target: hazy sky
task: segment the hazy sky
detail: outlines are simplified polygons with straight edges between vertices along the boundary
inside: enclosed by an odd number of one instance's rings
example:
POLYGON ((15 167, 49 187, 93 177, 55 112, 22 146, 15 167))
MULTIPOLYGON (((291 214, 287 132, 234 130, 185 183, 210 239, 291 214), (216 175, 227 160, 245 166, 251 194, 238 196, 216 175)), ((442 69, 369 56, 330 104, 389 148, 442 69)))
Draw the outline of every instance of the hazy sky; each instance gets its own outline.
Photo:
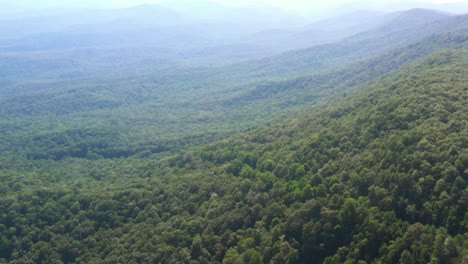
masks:
MULTIPOLYGON (((325 0, 237 0, 210 0, 213 2, 221 3, 227 5, 234 6, 257 5, 266 4, 275 6, 294 11, 303 12, 306 10, 318 10, 326 8, 335 8, 340 6, 355 5, 371 8, 384 8, 388 6, 394 6, 399 3, 402 7, 415 6, 418 4, 438 4, 461 3, 468 3, 468 0, 325 0)), ((181 0, 0 0, 0 9, 19 7, 24 8, 38 8, 42 9, 55 8, 80 8, 84 7, 99 8, 117 8, 126 7, 144 4, 155 4, 163 2, 179 1, 181 0)), ((183 1, 194 2, 188 0, 183 1)))

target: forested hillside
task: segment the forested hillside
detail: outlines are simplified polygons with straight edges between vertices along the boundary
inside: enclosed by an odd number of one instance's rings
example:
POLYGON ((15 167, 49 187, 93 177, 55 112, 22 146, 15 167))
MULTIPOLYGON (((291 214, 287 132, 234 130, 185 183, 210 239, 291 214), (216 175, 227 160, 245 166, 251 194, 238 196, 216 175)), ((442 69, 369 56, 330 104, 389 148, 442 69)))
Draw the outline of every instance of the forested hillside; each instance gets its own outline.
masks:
POLYGON ((174 154, 188 147, 206 143, 280 119, 296 111, 302 107, 313 108, 315 103, 330 95, 343 92, 352 87, 397 70, 417 59, 443 48, 467 48, 467 31, 460 30, 455 32, 433 35, 413 45, 386 52, 379 56, 332 70, 319 72, 308 76, 278 81, 257 81, 250 79, 243 84, 235 81, 237 75, 226 77, 211 77, 207 73, 190 75, 177 74, 165 76, 142 77, 136 80, 132 77, 97 81, 91 78, 70 83, 60 80, 50 82, 33 80, 26 83, 7 86, 1 90, 0 111, 3 117, 0 127, 7 132, 0 135, 3 143, 0 148, 4 153, 15 154, 13 163, 20 158, 31 160, 59 160, 69 157, 93 159, 127 157, 137 155, 163 155, 174 154))
POLYGON ((303 20, 279 9, 258 7, 238 9, 214 3, 193 0, 112 10, 85 10, 28 17, 0 22, 0 263, 290 263, 376 263, 468 263, 468 16, 423 9, 387 13, 361 11, 314 22, 304 28, 281 28, 289 23, 298 24, 303 20), (283 49, 291 51, 272 56, 283 49))
POLYGON ((316 111, 308 111, 284 121, 158 161, 150 159, 126 159, 117 164, 104 160, 93 162, 68 159, 53 165, 56 175, 51 174, 46 167, 38 163, 20 171, 4 169, 1 173, 1 257, 3 262, 18 263, 123 263, 128 262, 151 263, 323 263, 464 263, 467 259, 467 170, 468 164, 467 131, 468 53, 464 50, 449 49, 440 51, 391 75, 376 79, 318 105, 316 111))

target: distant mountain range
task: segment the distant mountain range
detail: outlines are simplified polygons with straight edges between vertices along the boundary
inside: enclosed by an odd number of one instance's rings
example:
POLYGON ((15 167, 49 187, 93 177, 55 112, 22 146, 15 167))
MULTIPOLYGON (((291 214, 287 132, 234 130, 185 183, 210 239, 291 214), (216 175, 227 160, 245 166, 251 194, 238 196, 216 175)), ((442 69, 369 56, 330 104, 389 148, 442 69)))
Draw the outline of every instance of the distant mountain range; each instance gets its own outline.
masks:
MULTIPOLYGON (((152 5, 111 11, 95 10, 75 11, 71 13, 57 14, 45 17, 28 17, 23 19, 3 21, 0 25, 0 52, 7 53, 14 57, 14 52, 54 52, 60 54, 79 49, 107 49, 111 54, 120 49, 123 56, 127 50, 143 49, 150 51, 148 55, 152 58, 168 62, 170 64, 177 63, 197 65, 205 63, 226 64, 270 56, 286 51, 312 47, 329 43, 342 43, 337 45, 347 45, 350 50, 359 40, 366 41, 372 38, 387 38, 391 32, 385 29, 400 31, 407 26, 408 44, 414 38, 411 34, 410 29, 438 19, 449 17, 449 14, 429 10, 417 9, 402 13, 398 12, 389 14, 364 11, 357 12, 311 24, 300 29, 278 29, 268 21, 281 15, 271 15, 271 10, 261 15, 255 16, 255 20, 241 19, 239 23, 234 23, 236 15, 203 20, 172 11, 166 7, 152 5), (270 26, 270 30, 260 30, 270 26), (350 37, 358 33, 363 33, 355 37, 350 37)), ((327 47, 319 52, 334 51, 336 47, 327 47)), ((432 32, 437 33, 435 29, 428 29, 426 36, 432 32)), ((249 10, 245 15, 252 17, 249 10)), ((377 46, 384 48, 387 43, 377 46)), ((309 54, 317 53, 305 51, 309 54)), ((379 40, 371 43, 377 44, 379 40)))

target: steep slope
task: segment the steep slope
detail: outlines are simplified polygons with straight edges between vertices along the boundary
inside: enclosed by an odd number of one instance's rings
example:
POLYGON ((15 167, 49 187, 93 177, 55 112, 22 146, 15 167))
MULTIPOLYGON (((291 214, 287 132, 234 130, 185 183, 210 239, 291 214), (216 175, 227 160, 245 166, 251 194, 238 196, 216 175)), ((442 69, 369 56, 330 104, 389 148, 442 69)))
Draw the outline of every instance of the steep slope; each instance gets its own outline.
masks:
POLYGON ((467 259, 467 172, 468 162, 467 143, 468 51, 451 49, 438 52, 389 76, 375 80, 349 92, 346 97, 338 96, 319 105, 320 109, 266 128, 256 130, 157 162, 149 160, 123 160, 119 165, 106 162, 63 161, 41 171, 26 173, 1 172, 2 186, 0 200, 1 258, 12 263, 36 262, 144 262, 157 263, 182 262, 207 263, 338 263, 342 262, 409 263, 461 263, 467 259))
MULTIPOLYGON (((271 233, 280 232, 277 247, 285 247, 293 256, 277 250, 282 259, 277 262, 297 259, 304 263, 321 263, 324 257, 334 255, 324 261, 330 263, 348 260, 381 261, 385 263, 409 262, 424 263, 434 258, 441 262, 447 262, 459 252, 466 255, 466 239, 468 228, 466 224, 467 192, 467 124, 466 120, 468 95, 466 71, 468 64, 468 52, 448 50, 436 53, 423 61, 392 76, 373 82, 348 98, 330 102, 326 110, 312 115, 304 120, 298 119, 271 129, 262 130, 202 149, 199 154, 202 160, 215 164, 229 174, 243 178, 255 185, 242 194, 231 191, 226 197, 234 196, 240 209, 232 209, 235 215, 244 208, 243 224, 261 221, 271 233), (252 220, 252 214, 259 211, 265 213, 252 220), (270 216, 270 210, 280 210, 270 216), (294 252, 294 243, 300 243, 294 252), (262 193, 268 193, 261 201, 262 193)), ((182 155, 169 163, 187 169, 208 166, 195 157, 186 160, 187 156, 182 155)), ((240 241, 228 257, 241 258, 248 256, 240 241)), ((276 255, 265 255, 268 246, 276 247, 263 241, 256 244, 264 256, 280 257, 276 255)), ((229 220, 217 219, 225 224, 229 220)))

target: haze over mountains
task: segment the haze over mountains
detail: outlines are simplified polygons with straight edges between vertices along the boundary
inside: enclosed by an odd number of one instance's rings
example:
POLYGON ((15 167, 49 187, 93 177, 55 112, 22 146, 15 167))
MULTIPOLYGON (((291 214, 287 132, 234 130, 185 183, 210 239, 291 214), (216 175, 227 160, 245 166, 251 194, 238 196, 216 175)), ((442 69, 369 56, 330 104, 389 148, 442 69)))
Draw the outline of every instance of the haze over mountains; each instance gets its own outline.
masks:
MULTIPOLYGON (((243 108, 231 109, 232 102, 240 102, 238 98, 246 98, 250 104, 255 105, 254 97, 248 98, 255 90, 277 85, 270 82, 328 72, 332 75, 342 69, 345 73, 350 65, 367 64, 366 60, 392 50, 413 44, 424 47, 432 41, 430 37, 441 33, 440 38, 453 40, 444 34, 448 32, 463 32, 468 24, 467 14, 459 16, 433 10, 415 9, 391 13, 359 12, 311 24, 301 32, 284 31, 278 36, 278 30, 268 31, 252 34, 243 30, 237 35, 227 29, 223 34, 238 36, 236 40, 220 37, 224 43, 216 46, 210 26, 185 21, 164 7, 156 6, 142 6, 123 10, 76 12, 81 18, 79 25, 67 18, 70 14, 41 19, 41 24, 27 21, 21 37, 9 39, 0 43, 0 75, 5 86, 0 93, 4 102, 1 112, 14 118, 17 99, 30 101, 27 107, 29 114, 57 114, 69 120, 79 119, 102 107, 110 111, 123 110, 123 116, 130 114, 135 103, 142 111, 161 112, 150 119, 157 124, 168 122, 173 114, 164 109, 175 107, 183 101, 189 102, 188 111, 204 116, 212 116, 206 120, 224 123, 217 118, 231 119, 231 115, 246 121, 246 125, 257 123, 247 121, 254 116, 245 113, 243 108), (261 59, 255 59, 283 49, 292 48, 300 43, 309 47, 261 59), (141 87, 137 94, 123 87, 137 84, 141 87), (248 43, 249 37, 263 34, 264 39, 248 43), (312 38, 309 42, 297 37, 298 33, 312 38), (211 98, 211 108, 201 106, 207 103, 204 98, 211 98), (51 24, 63 26, 46 32, 51 24), (88 102, 84 105, 76 102, 77 97, 88 102), (155 23, 151 18, 155 13, 159 16, 155 23), (268 52, 262 45, 277 50, 268 52), (275 37, 283 40, 273 44, 275 37), (156 106, 153 99, 161 102, 156 106), (312 33, 312 28, 321 30, 312 33), (58 21, 67 20, 69 24, 58 21)), ((271 113, 273 105, 262 102, 265 112, 252 111, 257 117, 252 120, 261 120, 271 113)), ((427 54, 420 49, 409 54, 410 58, 421 57, 427 54)), ((3 31, 20 24, 16 22, 3 23, 3 31)), ((442 43, 435 37, 436 47, 449 46, 442 43)), ((188 134, 201 135, 202 131, 194 130, 188 134)), ((111 120, 104 118, 100 121, 107 125, 111 120)), ((401 62, 396 62, 392 70, 398 69, 401 62)), ((181 122, 185 123, 192 118, 188 116, 181 122)), ((298 104, 285 105, 287 109, 298 104)), ((113 123, 128 122, 123 119, 113 123)), ((220 137, 223 132, 213 133, 220 137)), ((383 58, 380 64, 389 60, 383 58)), ((16 34, 21 32, 9 29, 16 34)), ((429 47, 423 50, 435 50, 429 47)))
POLYGON ((464 263, 468 261, 468 152, 468 96, 468 16, 465 3, 437 5, 443 9, 420 8, 433 5, 409 5, 408 9, 379 8, 354 2, 345 12, 334 5, 319 18, 308 11, 260 5, 235 7, 203 1, 171 1, 157 4, 111 9, 65 9, 26 11, 0 17, 0 263, 464 263))
MULTIPOLYGON (((96 48, 147 47, 165 49, 160 52, 173 58, 182 53, 179 57, 189 57, 193 53, 195 57, 204 57, 214 49, 218 59, 230 59, 245 60, 277 54, 284 51, 308 47, 319 44, 335 42, 345 37, 377 27, 398 14, 349 9, 346 14, 336 15, 319 22, 313 22, 318 18, 300 16, 291 12, 268 6, 237 8, 228 7, 220 4, 199 1, 186 3, 178 0, 154 5, 144 5, 122 9, 93 9, 45 11, 37 11, 21 15, 16 18, 4 18, 0 26, 1 38, 0 48, 4 51, 33 51, 57 49, 96 48)), ((216 61, 214 57, 210 62, 216 61)))

